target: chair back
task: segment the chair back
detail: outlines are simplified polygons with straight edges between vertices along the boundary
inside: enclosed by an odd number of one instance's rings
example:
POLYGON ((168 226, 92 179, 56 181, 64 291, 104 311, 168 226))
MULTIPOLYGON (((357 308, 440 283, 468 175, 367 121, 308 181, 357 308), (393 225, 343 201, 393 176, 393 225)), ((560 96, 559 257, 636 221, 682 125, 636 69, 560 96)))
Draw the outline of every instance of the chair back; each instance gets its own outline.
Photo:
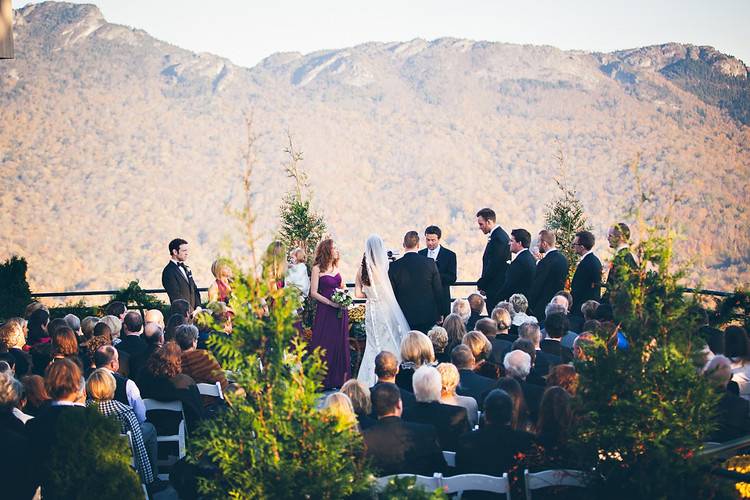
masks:
POLYGON ((201 383, 196 384, 198 389, 199 393, 204 396, 212 396, 223 400, 224 397, 220 382, 216 382, 215 384, 201 383))
POLYGON ((501 494, 505 494, 506 500, 510 500, 510 488, 507 472, 501 477, 479 474, 464 474, 442 478, 442 487, 447 495, 456 495, 456 499, 461 499, 463 492, 468 491, 474 491, 489 492, 501 494))
POLYGON ((381 477, 376 479, 376 483, 377 489, 382 491, 393 478, 416 478, 415 485, 421 486, 428 491, 433 491, 441 487, 442 474, 436 472, 432 477, 412 474, 398 474, 381 477))
POLYGON ((531 500, 531 491, 537 489, 562 486, 571 487, 586 487, 586 475, 584 471, 568 469, 561 469, 547 470, 535 473, 530 473, 527 468, 524 472, 526 495, 527 500, 531 500))
POLYGON ((443 456, 445 461, 448 466, 454 468, 456 465, 456 452, 448 451, 442 451, 443 456))
MULTIPOLYGON (((177 433, 169 435, 159 434, 157 428, 157 446, 162 443, 176 443, 178 452, 178 457, 171 456, 165 460, 157 459, 158 467, 171 466, 180 459, 184 457, 186 453, 186 425, 182 402, 180 401, 171 401, 165 402, 152 399, 144 399, 143 402, 147 413, 156 410, 178 412, 180 418, 177 433)), ((167 480, 170 475, 159 473, 159 479, 167 480)))

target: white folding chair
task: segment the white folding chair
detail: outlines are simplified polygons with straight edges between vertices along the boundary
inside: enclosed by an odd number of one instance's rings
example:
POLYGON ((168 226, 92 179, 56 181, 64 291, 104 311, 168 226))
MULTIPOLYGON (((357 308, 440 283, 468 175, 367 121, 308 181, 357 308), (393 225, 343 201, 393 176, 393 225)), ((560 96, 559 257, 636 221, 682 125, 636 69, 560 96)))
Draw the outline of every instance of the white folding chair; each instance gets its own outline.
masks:
MULTIPOLYGON (((126 438, 130 447, 131 455, 131 467, 137 471, 137 467, 136 463, 134 441, 133 443, 132 432, 128 431, 120 436, 126 438)), ((145 500, 149 500, 149 498, 147 490, 146 485, 141 482, 141 486, 143 491, 145 500)), ((139 481, 140 479, 140 473, 139 475, 139 481)))
POLYGON ((442 451, 443 455, 444 458, 448 467, 450 467, 454 468, 456 465, 456 452, 448 451, 442 451))
POLYGON ((216 382, 215 384, 201 383, 196 384, 200 394, 206 396, 211 396, 216 397, 222 400, 224 399, 224 397, 220 382, 216 382))
POLYGON ((432 477, 412 474, 398 474, 381 477, 376 479, 377 489, 382 490, 386 487, 389 481, 394 478, 416 478, 415 485, 423 487, 428 491, 433 491, 441 487, 442 474, 436 472, 432 477))
POLYGON ((531 491, 537 489, 561 486, 586 488, 586 476, 585 472, 579 470, 565 469, 560 469, 548 470, 535 473, 530 473, 527 468, 524 472, 526 500, 532 499, 531 491))
MULTIPOLYGON (((159 410, 176 412, 180 412, 180 420, 177 434, 169 435, 159 435, 157 430, 157 443, 173 442, 177 444, 178 450, 178 456, 173 460, 157 460, 158 467, 167 466, 171 466, 178 460, 184 457, 186 453, 186 425, 182 402, 178 401, 163 402, 151 399, 144 399, 143 401, 147 415, 149 411, 159 410)), ((168 480, 169 474, 159 473, 159 479, 168 480)))
POLYGON ((510 487, 507 472, 501 477, 479 474, 464 474, 442 478, 442 487, 447 495, 456 494, 456 498, 460 500, 464 491, 477 491, 497 493, 506 495, 506 499, 510 500, 510 487))

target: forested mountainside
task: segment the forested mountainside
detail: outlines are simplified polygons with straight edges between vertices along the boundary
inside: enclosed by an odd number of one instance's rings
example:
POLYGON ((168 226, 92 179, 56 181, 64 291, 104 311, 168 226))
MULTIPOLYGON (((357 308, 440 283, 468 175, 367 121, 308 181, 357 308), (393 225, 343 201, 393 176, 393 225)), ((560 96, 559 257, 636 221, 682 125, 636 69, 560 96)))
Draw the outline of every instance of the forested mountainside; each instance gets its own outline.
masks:
POLYGON ((352 281, 367 235, 381 233, 389 247, 398 248, 404 231, 436 224, 443 228, 445 245, 458 252, 460 279, 476 279, 486 238, 476 228, 474 213, 483 206, 494 207, 504 228, 526 227, 534 234, 543 226, 544 206, 558 194, 553 179, 563 173, 556 156, 562 151, 569 181, 576 187, 596 233, 598 255, 607 259, 606 227, 615 220, 630 221, 636 184, 629 165, 639 156, 642 181, 651 193, 645 213, 650 218, 670 211, 680 235, 675 256, 690 265, 692 283, 726 289, 750 281, 749 219, 750 129, 748 123, 748 71, 743 62, 709 48, 674 43, 611 53, 595 53, 457 39, 376 43, 309 54, 274 53, 253 68, 242 68, 219 56, 193 53, 155 39, 141 30, 108 23, 94 6, 50 2, 26 6, 14 13, 16 60, 0 61, 0 258, 19 253, 29 259, 31 288, 38 291, 122 286, 138 277, 144 287, 159 286, 169 240, 179 235, 192 243, 190 262, 199 285, 210 283, 210 262, 219 254, 245 255, 243 235, 229 212, 242 203, 241 181, 247 133, 244 116, 252 112, 257 159, 253 182, 261 246, 272 238, 281 198, 293 186, 283 171, 288 130, 303 153, 315 206, 324 214, 341 249, 344 278, 352 281))

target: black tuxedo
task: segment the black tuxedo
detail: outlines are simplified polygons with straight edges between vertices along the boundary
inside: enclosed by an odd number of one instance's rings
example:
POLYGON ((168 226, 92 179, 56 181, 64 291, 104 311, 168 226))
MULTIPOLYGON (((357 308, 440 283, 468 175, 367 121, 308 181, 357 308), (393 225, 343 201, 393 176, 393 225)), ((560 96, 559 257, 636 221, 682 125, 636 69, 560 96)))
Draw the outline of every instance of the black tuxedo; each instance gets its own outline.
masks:
POLYGON ((505 282, 506 273, 508 268, 508 262, 511 258, 509 244, 510 240, 508 234, 498 224, 490 234, 489 239, 482 258, 482 272, 481 276, 477 281, 477 285, 478 289, 484 291, 486 295, 486 305, 489 314, 492 310, 499 301, 498 295, 505 282))
POLYGON ((508 268, 504 283, 498 294, 499 300, 507 300, 512 294, 519 293, 528 296, 536 271, 536 260, 529 250, 524 250, 519 252, 508 268))
POLYGON ((433 425, 437 431, 438 441, 442 450, 446 450, 455 451, 458 443, 458 437, 470 430, 467 412, 465 408, 458 406, 444 404, 434 401, 429 403, 423 402, 418 402, 411 408, 403 413, 403 419, 407 421, 433 425))
POLYGON ((480 410, 483 408, 483 393, 493 387, 496 381, 490 378, 478 374, 471 370, 465 369, 460 369, 459 372, 460 379, 456 391, 458 395, 473 397, 476 401, 480 410))
MULTIPOLYGON (((457 262, 456 255, 453 251, 441 246, 435 261, 439 272, 442 288, 442 299, 439 305, 439 311, 442 316, 446 317, 450 312, 451 297, 450 287, 456 283, 457 277, 457 262)), ((429 249, 425 248, 417 252, 421 255, 427 257, 429 249)))
POLYGON ((568 276, 569 265, 567 259, 563 253, 555 249, 547 253, 537 264, 535 276, 527 297, 531 313, 541 322, 544 318, 544 311, 546 306, 551 300, 557 292, 563 290, 568 276))
POLYGON ((132 379, 137 379, 141 370, 145 365, 148 346, 141 335, 125 335, 116 346, 119 354, 126 353, 129 357, 128 375, 132 379))
POLYGON ((629 248, 626 247, 619 250, 614 256, 610 264, 607 278, 606 289, 601 301, 603 303, 610 303, 610 293, 619 286, 622 280, 622 274, 626 274, 634 271, 637 267, 635 260, 629 248))
POLYGON ((426 333, 438 320, 443 291, 437 266, 434 261, 415 252, 407 252, 398 260, 390 264, 388 273, 396 299, 405 316, 410 328, 426 333))
POLYGON ((201 304, 200 294, 189 267, 185 266, 187 276, 187 280, 177 264, 170 260, 170 261, 165 267, 162 273, 162 285, 167 292, 170 300, 170 303, 178 299, 183 299, 188 301, 192 310, 201 304))
POLYGON ((436 472, 444 472, 447 467, 438 443, 435 426, 426 425, 405 421, 396 416, 382 417, 372 426, 363 431, 366 455, 372 459, 373 466, 381 476, 404 473, 417 474, 431 476, 436 472))
POLYGON ((589 253, 578 264, 571 283, 571 293, 573 297, 573 304, 571 308, 571 314, 577 316, 582 316, 581 308, 582 304, 589 300, 594 300, 599 301, 601 296, 601 280, 602 266, 600 261, 594 253, 589 253))
POLYGON ((459 474, 471 473, 501 476, 516 464, 515 455, 519 453, 528 453, 533 443, 533 435, 526 432, 514 430, 509 425, 487 425, 479 429, 471 432, 460 437, 456 455, 456 469, 459 474))

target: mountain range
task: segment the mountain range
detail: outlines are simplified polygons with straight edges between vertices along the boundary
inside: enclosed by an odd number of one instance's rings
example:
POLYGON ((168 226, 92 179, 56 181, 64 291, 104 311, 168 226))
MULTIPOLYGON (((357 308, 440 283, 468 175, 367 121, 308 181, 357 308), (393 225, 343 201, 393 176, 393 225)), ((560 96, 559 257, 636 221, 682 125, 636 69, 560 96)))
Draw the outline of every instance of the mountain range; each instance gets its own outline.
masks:
POLYGON ((201 287, 211 282, 210 263, 219 255, 247 256, 243 233, 230 212, 242 204, 248 116, 252 116, 255 158, 252 184, 260 247, 273 238, 282 198, 294 185, 284 172, 289 134, 302 154, 314 207, 324 215, 340 249, 345 280, 352 280, 368 234, 379 233, 390 248, 398 249, 404 232, 437 223, 444 231, 444 244, 458 253, 460 280, 476 279, 486 238, 477 229, 474 214, 485 205, 494 208, 504 229, 523 227, 535 234, 543 226, 545 207, 560 194, 554 180, 562 178, 577 190, 597 238, 597 254, 607 259, 606 228, 618 220, 634 223, 640 181, 647 199, 640 212, 653 223, 668 213, 678 234, 674 256, 689 267, 689 284, 726 289, 750 282, 747 201, 750 197, 750 86, 745 63, 710 47, 675 43, 604 53, 447 38, 361 45, 306 54, 277 52, 250 69, 213 54, 197 54, 156 39, 144 31, 107 22, 96 6, 48 2, 24 7, 14 12, 16 60, 0 61, 0 258, 20 254, 29 260, 29 281, 34 292, 120 287, 137 278, 143 287, 158 287, 169 240, 179 236, 191 242, 190 264, 201 287))

